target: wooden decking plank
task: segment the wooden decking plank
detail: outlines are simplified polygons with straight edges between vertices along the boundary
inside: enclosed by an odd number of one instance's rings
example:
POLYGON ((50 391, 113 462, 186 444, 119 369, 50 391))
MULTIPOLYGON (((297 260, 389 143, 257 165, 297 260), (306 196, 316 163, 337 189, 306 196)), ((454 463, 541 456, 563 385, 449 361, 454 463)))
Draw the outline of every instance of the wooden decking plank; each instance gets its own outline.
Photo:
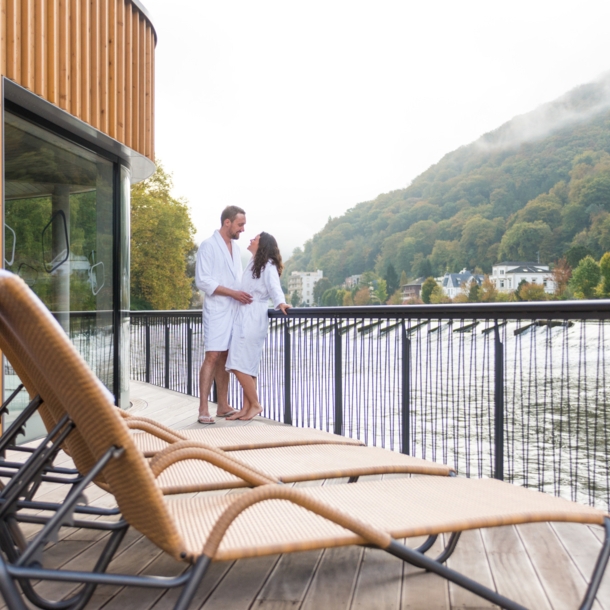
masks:
POLYGON ((276 555, 263 557, 243 559, 234 563, 226 575, 200 608, 207 610, 225 610, 229 608, 233 610, 247 610, 252 607, 259 592, 263 587, 280 557, 276 555))
POLYGON ((305 596, 320 560, 323 551, 319 550, 286 554, 282 555, 268 579, 255 600, 254 607, 263 610, 283 610, 298 607, 305 596))
POLYGON ((348 608, 351 601, 364 550, 362 547, 350 546, 324 550, 323 554, 305 597, 301 610, 318 610, 328 608, 338 609, 348 608))
MULTIPOLYGON (((219 563, 212 563, 199 586, 195 595, 191 608, 197 608, 204 604, 210 595, 216 588, 231 568, 234 562, 221 562, 219 563)), ((183 588, 168 590, 164 593, 153 607, 156 610, 172 610, 175 605, 183 588)))
MULTIPOLYGON (((479 530, 464 532, 453 554, 447 562, 448 566, 490 588, 495 590, 495 586, 491 572, 484 544, 479 530)), ((498 607, 491 603, 457 585, 449 583, 450 603, 452 608, 471 608, 480 610, 498 607)))
MULTIPOLYGON (((602 528, 590 527, 572 523, 552 523, 552 528, 576 565, 585 581, 589 584, 601 545, 600 541, 595 534, 595 530, 603 535, 602 528)), ((597 596, 597 601, 604 610, 610 610, 610 570, 607 569, 602 580, 597 596)))
MULTIPOLYGON (((401 600, 401 609, 406 610, 450 610, 448 582, 439 576, 425 571, 409 564, 403 562, 403 574, 401 600)), ((444 536, 440 536, 426 555, 432 558, 438 556, 444 547, 444 536)), ((407 546, 416 547, 422 544, 426 540, 425 536, 406 540, 407 546)))
MULTIPOLYGON (((579 606, 586 589, 585 580, 575 564, 566 552, 554 530, 546 523, 517 525, 517 531, 523 541, 541 582, 554 610, 572 610, 579 606)), ((600 606, 595 603, 594 608, 600 610, 600 606)))
POLYGON ((481 531, 492 573, 498 592, 512 600, 525 606, 542 610, 552 610, 551 606, 540 581, 520 538, 513 526, 485 528, 481 531))
POLYGON ((399 559, 380 549, 365 548, 354 591, 351 607, 352 610, 374 608, 378 610, 400 610, 401 597, 403 562, 399 559))

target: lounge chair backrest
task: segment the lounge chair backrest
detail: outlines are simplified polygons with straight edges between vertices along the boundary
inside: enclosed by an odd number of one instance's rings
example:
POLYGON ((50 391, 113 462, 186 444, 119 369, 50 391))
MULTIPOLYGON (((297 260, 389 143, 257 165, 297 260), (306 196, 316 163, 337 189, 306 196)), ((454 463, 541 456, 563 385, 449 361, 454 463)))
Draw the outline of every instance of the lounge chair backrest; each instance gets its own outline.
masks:
POLYGON ((164 550, 177 558, 186 550, 165 505, 162 494, 155 482, 147 463, 133 443, 129 430, 117 411, 108 392, 87 366, 52 315, 21 279, 10 273, 0 269, 0 317, 12 332, 32 364, 28 371, 28 375, 43 399, 50 404, 59 401, 74 423, 94 459, 100 459, 112 445, 125 449, 122 456, 111 461, 104 470, 104 477, 116 499, 123 516, 135 528, 164 550))
MULTIPOLYGON (((41 393, 27 371, 35 370, 36 366, 25 351, 18 338, 14 335, 13 330, 0 315, 0 349, 5 355, 19 377, 31 397, 41 393)), ((83 474, 87 474, 96 462, 78 430, 74 430, 61 446, 72 458, 78 470, 83 474)), ((65 409, 52 391, 48 387, 45 392, 44 401, 38 409, 46 429, 49 433, 66 414, 65 409)), ((94 481, 108 489, 102 472, 94 481)))

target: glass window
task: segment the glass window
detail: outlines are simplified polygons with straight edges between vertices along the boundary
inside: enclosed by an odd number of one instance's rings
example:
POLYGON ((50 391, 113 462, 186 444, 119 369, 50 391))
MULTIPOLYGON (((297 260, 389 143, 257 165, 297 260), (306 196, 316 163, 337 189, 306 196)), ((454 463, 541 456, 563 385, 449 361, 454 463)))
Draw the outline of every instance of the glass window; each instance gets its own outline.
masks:
MULTIPOLYGON (((5 268, 21 276, 53 314, 101 381, 114 394, 114 367, 115 363, 113 271, 114 263, 114 218, 113 185, 114 163, 15 115, 5 111, 4 154, 5 163, 4 200, 5 240, 5 268)), ((19 383, 7 365, 5 369, 5 394, 19 383)))

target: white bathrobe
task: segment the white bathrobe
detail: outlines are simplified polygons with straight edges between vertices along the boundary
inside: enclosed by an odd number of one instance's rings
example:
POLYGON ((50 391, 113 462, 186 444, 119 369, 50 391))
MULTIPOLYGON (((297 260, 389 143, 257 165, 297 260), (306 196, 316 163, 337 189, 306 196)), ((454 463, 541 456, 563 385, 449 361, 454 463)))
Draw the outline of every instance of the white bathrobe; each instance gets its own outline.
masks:
POLYGON ((226 370, 236 370, 258 378, 260 361, 263 347, 268 333, 268 302, 271 298, 276 310, 281 303, 286 303, 280 284, 279 274, 276 267, 270 260, 261 272, 261 277, 257 279, 252 276, 253 259, 251 259, 244 272, 242 280, 242 290, 253 296, 253 302, 248 305, 238 304, 226 366, 226 370))
POLYGON ((198 251, 196 265, 196 287, 205 293, 203 312, 204 346, 205 351, 224 351, 228 350, 235 315, 239 301, 227 296, 213 295, 214 291, 220 286, 236 290, 241 290, 242 265, 239 248, 234 239, 232 243, 232 256, 218 230, 211 237, 201 243, 198 251))

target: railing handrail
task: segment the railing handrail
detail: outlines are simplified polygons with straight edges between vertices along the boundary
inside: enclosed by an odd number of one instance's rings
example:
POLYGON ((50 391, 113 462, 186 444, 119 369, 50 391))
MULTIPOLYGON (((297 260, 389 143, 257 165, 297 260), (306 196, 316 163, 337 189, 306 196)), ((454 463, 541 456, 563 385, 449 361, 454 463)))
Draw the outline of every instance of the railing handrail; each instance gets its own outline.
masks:
MULTIPOLYGON (((408 305, 382 305, 339 307, 323 307, 291 308, 287 317, 336 319, 341 318, 409 318, 447 319, 451 318, 462 319, 494 319, 498 318, 523 319, 610 319, 610 299, 598 300, 542 301, 499 303, 468 303, 408 305)), ((131 311, 130 315, 136 317, 156 316, 185 317, 201 314, 201 310, 143 310, 131 311)), ((278 310, 269 309, 269 318, 285 318, 284 314, 278 310)))

